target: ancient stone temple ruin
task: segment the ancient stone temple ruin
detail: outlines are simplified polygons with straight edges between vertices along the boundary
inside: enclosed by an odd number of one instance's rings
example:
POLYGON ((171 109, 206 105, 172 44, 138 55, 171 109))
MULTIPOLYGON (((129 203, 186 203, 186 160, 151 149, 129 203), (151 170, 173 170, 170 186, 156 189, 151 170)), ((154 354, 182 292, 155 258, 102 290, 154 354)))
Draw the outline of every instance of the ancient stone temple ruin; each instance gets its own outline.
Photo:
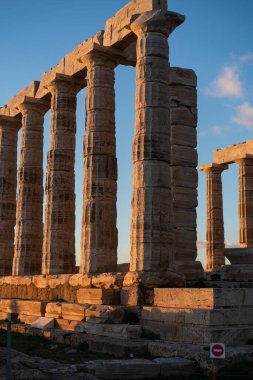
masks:
POLYGON ((197 76, 191 69, 170 66, 168 41, 171 33, 184 22, 184 16, 167 10, 167 0, 133 0, 106 22, 105 29, 79 45, 53 68, 22 90, 0 109, 0 285, 0 312, 2 320, 17 313, 20 321, 29 327, 40 317, 51 321, 45 334, 52 339, 67 330, 88 343, 91 349, 120 355, 134 351, 155 354, 155 346, 139 339, 144 332, 149 332, 166 341, 205 345, 217 340, 230 345, 245 343, 253 337, 253 289, 246 284, 242 265, 240 271, 227 269, 238 264, 224 266, 225 259, 222 205, 221 174, 230 162, 236 162, 240 169, 240 245, 248 255, 253 243, 251 190, 253 167, 250 156, 252 141, 240 148, 231 148, 228 155, 224 150, 216 151, 214 163, 201 167, 207 174, 207 253, 208 257, 207 274, 196 257, 196 217, 198 177, 197 168, 197 76), (136 67, 136 94, 135 127, 132 156, 133 160, 133 180, 130 267, 121 271, 117 261, 117 165, 116 148, 114 70, 117 65, 130 65, 136 67), (77 274, 75 259, 75 171, 76 95, 86 86, 86 121, 84 137, 84 167, 81 263, 77 274), (49 109, 51 113, 50 148, 47 157, 46 185, 43 189, 43 129, 44 115, 49 109), (21 128, 22 132, 20 158, 17 166, 18 132, 21 128), (112 347, 107 340, 114 335, 121 341, 112 347), (130 314, 135 315, 136 326, 126 323, 130 314), (223 284, 228 278, 232 287, 223 284), (45 217, 43 224, 43 206, 45 217))

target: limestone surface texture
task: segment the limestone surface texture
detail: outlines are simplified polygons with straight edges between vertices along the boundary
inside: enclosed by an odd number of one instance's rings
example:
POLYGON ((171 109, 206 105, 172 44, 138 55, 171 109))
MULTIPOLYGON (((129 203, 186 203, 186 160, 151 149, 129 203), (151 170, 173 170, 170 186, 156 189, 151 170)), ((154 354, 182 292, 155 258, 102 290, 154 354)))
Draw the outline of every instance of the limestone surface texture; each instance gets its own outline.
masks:
POLYGON ((117 211, 116 207, 117 187, 117 168, 116 149, 115 126, 115 106, 114 73, 115 62, 108 55, 98 51, 95 51, 84 57, 84 62, 87 67, 86 123, 86 129, 84 145, 84 173, 82 229, 80 273, 90 272, 91 273, 112 272, 117 270, 117 242, 118 241, 116 223, 117 211))
POLYGON ((241 248, 253 248, 253 201, 252 197, 253 183, 253 158, 243 158, 236 161, 238 168, 238 179, 239 201, 239 242, 241 248))
POLYGON ((16 225, 15 246, 12 275, 32 275, 41 273, 42 257, 43 229, 43 132, 44 114, 49 110, 49 106, 46 101, 37 100, 32 97, 25 97, 23 101, 19 106, 23 116, 22 121, 22 130, 21 149, 18 179, 18 189, 16 219, 16 225))
POLYGON ((174 261, 174 251, 172 231, 173 220, 172 215, 172 202, 170 168, 171 157, 170 148, 170 116, 169 93, 169 62, 168 35, 185 20, 181 15, 168 13, 164 15, 159 12, 147 13, 141 16, 130 25, 137 38, 136 89, 136 105, 135 128, 133 146, 133 184, 132 207, 130 271, 158 271, 173 269, 174 261))
POLYGON ((75 174, 74 170, 75 156, 76 113, 76 93, 81 90, 84 85, 84 81, 80 80, 76 80, 68 76, 57 74, 54 80, 50 83, 49 88, 51 92, 51 104, 50 149, 48 153, 47 164, 46 189, 46 200, 44 234, 42 265, 42 274, 74 273, 75 263, 75 174))
POLYGON ((11 275, 12 271, 12 263, 14 251, 14 229, 16 222, 16 196, 17 174, 17 145, 18 131, 21 126, 20 120, 14 117, 1 115, 0 118, 0 276, 11 275))
POLYGON ((207 260, 206 271, 215 271, 221 269, 225 264, 225 256, 224 251, 225 247, 224 238, 223 204, 222 191, 222 184, 221 175, 224 170, 228 169, 228 165, 221 165, 211 163, 198 168, 206 173, 206 194, 207 210, 206 233, 206 246, 207 260))
POLYGON ((197 93, 196 89, 197 83, 197 77, 193 70, 171 67, 169 71, 170 97, 171 149, 171 176, 173 207, 173 223, 174 227, 173 232, 175 263, 178 272, 185 274, 188 279, 192 278, 203 277, 203 269, 201 263, 196 261, 197 253, 196 241, 197 239, 197 225, 196 221, 197 217, 196 208, 198 204, 197 196, 198 174, 196 169, 198 160, 196 146, 197 148, 197 93))

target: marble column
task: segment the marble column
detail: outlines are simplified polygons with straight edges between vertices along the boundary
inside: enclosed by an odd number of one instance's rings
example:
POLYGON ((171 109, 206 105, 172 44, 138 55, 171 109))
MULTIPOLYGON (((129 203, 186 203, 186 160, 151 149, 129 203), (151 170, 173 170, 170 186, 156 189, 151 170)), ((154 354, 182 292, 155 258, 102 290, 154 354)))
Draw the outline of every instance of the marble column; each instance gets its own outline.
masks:
POLYGON ((170 135, 170 109, 169 86, 169 57, 168 36, 174 29, 184 21, 184 17, 174 13, 147 12, 140 16, 130 27, 137 37, 136 91, 136 106, 135 129, 133 145, 133 184, 132 207, 130 272, 139 271, 155 272, 166 271, 174 269, 174 252, 172 232, 173 228, 170 165, 171 156, 170 135))
POLYGON ((41 274, 42 256, 43 228, 43 134, 44 114, 48 111, 49 107, 48 103, 42 100, 30 97, 26 97, 21 105, 20 103, 19 109, 22 113, 22 133, 20 159, 18 178, 18 192, 16 218, 16 230, 15 245, 12 274, 21 276, 28 275, 41 274))
POLYGON ((253 248, 253 185, 253 158, 246 157, 235 162, 237 163, 239 172, 238 174, 239 194, 239 242, 241 248, 253 248))
POLYGON ((76 94, 84 86, 84 82, 66 75, 60 74, 56 74, 56 78, 52 81, 48 87, 51 93, 51 106, 50 147, 47 160, 46 193, 46 199, 42 267, 42 274, 66 274, 75 272, 75 175, 74 171, 75 157, 76 112, 76 94))
POLYGON ((207 258, 206 271, 211 272, 221 269, 225 265, 224 244, 224 231, 223 210, 222 187, 222 182, 221 177, 222 171, 227 169, 228 165, 223 165, 212 163, 200 167, 199 169, 206 172, 206 200, 207 208, 206 213, 207 213, 206 236, 206 252, 207 258))
POLYGON ((16 196, 17 174, 17 149, 18 131, 21 126, 21 121, 14 117, 4 116, 0 116, 0 276, 11 275, 12 271, 12 265, 14 250, 14 229, 16 221, 16 196))
POLYGON ((114 69, 116 65, 112 57, 103 52, 94 51, 86 56, 82 60, 87 68, 86 122, 86 128, 84 144, 84 175, 83 198, 83 207, 80 273, 89 272, 87 273, 111 272, 116 271, 117 265, 117 234, 116 221, 117 211, 116 207, 117 187, 117 167, 116 150, 115 127, 115 102, 114 79, 114 69))

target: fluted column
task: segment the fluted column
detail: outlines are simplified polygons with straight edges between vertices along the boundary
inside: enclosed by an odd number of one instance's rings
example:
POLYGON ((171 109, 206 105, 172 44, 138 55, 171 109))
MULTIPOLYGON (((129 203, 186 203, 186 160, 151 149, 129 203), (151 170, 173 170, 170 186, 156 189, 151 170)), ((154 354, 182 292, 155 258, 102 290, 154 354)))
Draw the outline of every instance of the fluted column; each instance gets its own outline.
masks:
POLYGON ((80 273, 88 272, 93 273, 116 271, 117 263, 117 235, 116 220, 117 212, 116 208, 117 186, 117 166, 116 151, 115 128, 115 105, 114 74, 115 62, 108 55, 98 51, 94 51, 82 59, 87 67, 86 123, 86 128, 84 146, 84 175, 83 198, 82 234, 81 245, 81 256, 80 273))
POLYGON ((22 114, 22 134, 20 160, 18 179, 18 192, 16 218, 16 230, 15 245, 12 274, 21 276, 28 275, 41 274, 42 256, 43 226, 43 134, 44 114, 49 110, 49 105, 45 101, 38 99, 29 97, 25 97, 24 102, 18 107, 22 114))
POLYGON ((239 195, 239 242, 241 248, 249 248, 253 247, 253 158, 244 158, 235 162, 238 166, 239 171, 238 175, 239 195))
POLYGON ((16 221, 16 196, 17 174, 17 143, 18 131, 21 126, 21 121, 13 117, 5 116, 0 116, 0 276, 11 275, 12 271, 12 265, 14 250, 14 229, 16 221))
POLYGON ((172 202, 170 168, 170 109, 169 86, 169 59, 168 37, 171 32, 184 21, 184 17, 170 12, 164 14, 157 12, 147 12, 139 17, 131 26, 132 31, 137 35, 136 95, 136 106, 135 131, 133 145, 133 184, 132 207, 131 238, 131 254, 130 271, 164 271, 173 269, 172 202))
POLYGON ((207 259, 206 270, 210 272, 218 270, 225 264, 224 246, 224 231, 223 210, 222 187, 222 182, 221 177, 222 171, 227 169, 228 165, 223 165, 211 163, 200 167, 199 169, 206 172, 206 202, 207 208, 206 213, 207 213, 206 236, 206 251, 207 259))
POLYGON ((43 247, 42 270, 42 274, 74 273, 75 267, 75 175, 74 171, 75 157, 76 112, 76 94, 85 84, 71 77, 57 73, 56 77, 48 87, 51 93, 51 104, 50 149, 48 153, 47 164, 46 191, 46 199, 45 218, 43 247))

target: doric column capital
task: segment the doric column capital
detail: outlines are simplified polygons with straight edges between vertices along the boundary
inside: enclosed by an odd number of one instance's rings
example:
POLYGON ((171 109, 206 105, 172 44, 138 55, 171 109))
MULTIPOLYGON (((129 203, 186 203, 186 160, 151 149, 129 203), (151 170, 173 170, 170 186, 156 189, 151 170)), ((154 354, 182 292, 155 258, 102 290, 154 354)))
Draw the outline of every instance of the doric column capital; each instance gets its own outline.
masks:
POLYGON ((149 11, 144 13, 135 20, 130 26, 131 29, 138 37, 149 32, 156 32, 164 34, 168 37, 174 30, 177 27, 184 22, 185 18, 184 16, 178 13, 172 12, 167 12, 165 13, 160 10, 156 11, 149 11))
POLYGON ((0 127, 8 128, 17 129, 17 130, 21 128, 22 124, 21 119, 20 119, 16 117, 1 115, 0 116, 0 127))
POLYGON ((52 94, 60 90, 65 91, 71 92, 73 94, 77 94, 80 90, 86 86, 86 80, 81 78, 77 78, 63 74, 61 74, 57 73, 52 81, 45 86, 51 93, 52 94))
POLYGON ((209 163, 210 164, 203 165, 199 167, 199 170, 208 173, 221 173, 223 171, 228 169, 228 165, 223 164, 209 163))
POLYGON ((23 100, 19 105, 17 108, 19 109, 22 114, 23 115, 24 115, 30 112, 34 112, 43 115, 48 111, 50 107, 50 103, 44 100, 32 97, 29 97, 25 96, 23 100))
POLYGON ((246 156, 237 160, 235 160, 235 163, 239 166, 237 167, 244 166, 253 166, 253 156, 246 155, 246 156))
POLYGON ((94 44, 91 50, 86 54, 77 59, 85 65, 87 69, 89 69, 95 66, 106 66, 112 69, 113 69, 117 66, 119 58, 122 58, 116 49, 113 49, 108 47, 104 47, 94 44))

